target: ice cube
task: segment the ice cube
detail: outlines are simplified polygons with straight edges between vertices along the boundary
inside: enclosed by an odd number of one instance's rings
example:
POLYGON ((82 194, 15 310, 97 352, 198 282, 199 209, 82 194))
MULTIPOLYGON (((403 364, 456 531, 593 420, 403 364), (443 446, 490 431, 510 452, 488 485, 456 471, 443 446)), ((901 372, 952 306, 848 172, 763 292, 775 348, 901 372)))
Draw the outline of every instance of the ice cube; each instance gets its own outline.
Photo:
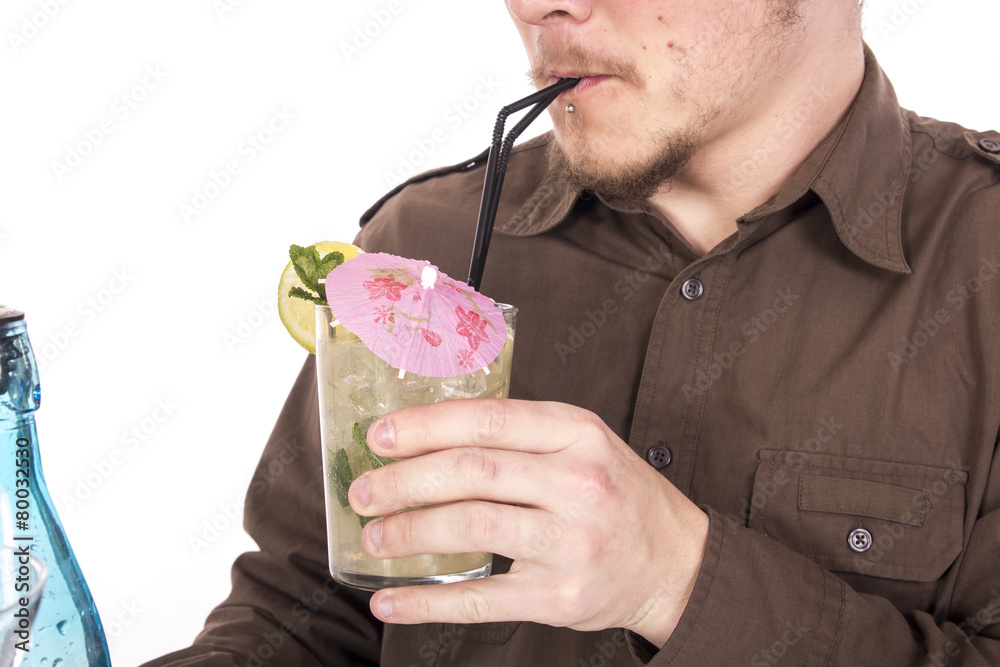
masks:
POLYGON ((486 386, 483 395, 484 397, 495 398, 502 398, 505 394, 506 385, 508 381, 506 374, 498 372, 491 372, 491 374, 485 378, 486 382, 486 386))
POLYGON ((486 374, 482 371, 477 371, 472 373, 454 378, 451 378, 441 381, 441 391, 443 398, 448 400, 464 398, 473 398, 480 397, 486 391, 487 385, 486 374))
POLYGON ((350 409, 360 417, 364 418, 377 416, 379 404, 375 392, 371 386, 363 386, 352 392, 347 395, 347 403, 350 409))
POLYGON ((375 376, 374 368, 369 364, 366 358, 371 355, 348 353, 340 356, 335 367, 335 383, 349 387, 360 388, 373 384, 375 376))
POLYGON ((389 412, 408 407, 436 402, 438 393, 436 389, 436 379, 420 376, 407 372, 401 380, 395 375, 387 386, 391 386, 391 391, 384 392, 389 401, 389 412))
POLYGON ((333 386, 322 387, 320 407, 324 434, 333 437, 338 437, 345 429, 349 433, 351 427, 357 420, 354 411, 353 400, 350 393, 339 387, 333 386))

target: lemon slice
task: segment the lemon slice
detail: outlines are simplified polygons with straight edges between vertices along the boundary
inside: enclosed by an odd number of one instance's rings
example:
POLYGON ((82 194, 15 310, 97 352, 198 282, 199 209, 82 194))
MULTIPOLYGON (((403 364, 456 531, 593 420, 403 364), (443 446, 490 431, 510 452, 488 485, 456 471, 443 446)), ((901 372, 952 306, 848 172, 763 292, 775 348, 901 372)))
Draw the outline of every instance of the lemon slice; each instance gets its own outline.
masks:
MULTIPOLYGON (((306 288, 295 272, 293 264, 289 262, 282 273, 278 288, 278 311, 280 319, 294 340, 310 353, 315 355, 315 304, 309 301, 287 295, 292 287, 306 288)), ((346 261, 364 252, 361 249, 348 243, 323 241, 314 244, 321 257, 335 251, 342 253, 346 261)))

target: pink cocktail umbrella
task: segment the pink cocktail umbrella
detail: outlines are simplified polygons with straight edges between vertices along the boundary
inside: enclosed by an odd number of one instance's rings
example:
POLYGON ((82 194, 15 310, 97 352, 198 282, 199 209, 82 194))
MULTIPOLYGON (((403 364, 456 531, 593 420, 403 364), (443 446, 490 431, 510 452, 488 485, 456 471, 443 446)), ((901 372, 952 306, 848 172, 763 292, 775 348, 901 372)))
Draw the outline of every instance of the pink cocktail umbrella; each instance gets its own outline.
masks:
POLYGON ((375 354, 394 368, 428 377, 447 377, 460 375, 484 368, 498 356, 506 340, 506 330, 502 312, 492 301, 464 283, 455 281, 426 261, 409 259, 385 253, 360 254, 332 270, 326 278, 325 285, 328 303, 337 321, 351 331, 375 354))

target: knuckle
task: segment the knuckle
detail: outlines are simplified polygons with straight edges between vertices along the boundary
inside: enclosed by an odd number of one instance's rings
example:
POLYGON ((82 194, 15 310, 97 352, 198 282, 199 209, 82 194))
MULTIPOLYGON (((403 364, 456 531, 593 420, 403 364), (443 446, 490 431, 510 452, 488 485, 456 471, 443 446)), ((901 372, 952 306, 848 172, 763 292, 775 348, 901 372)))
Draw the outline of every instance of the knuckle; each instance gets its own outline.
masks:
POLYGON ((462 448, 458 453, 457 469, 461 478, 467 482, 475 485, 484 484, 492 484, 498 480, 501 473, 499 460, 496 454, 490 450, 479 447, 462 448))
POLYGON ((502 437, 508 427, 509 411, 505 402, 498 399, 485 399, 479 402, 477 409, 477 434, 479 442, 492 442, 502 437))
POLYGON ((406 486, 398 466, 394 465, 388 465, 370 473, 370 479, 372 498, 386 501, 392 499, 397 500, 405 496, 406 486))
POLYGON ((463 537, 468 540, 471 545, 495 545, 503 533, 502 522, 497 512, 487 503, 469 503, 470 507, 466 511, 461 529, 464 533, 463 537))
POLYGON ((612 475, 604 467, 594 464, 581 467, 576 472, 578 488, 580 488, 584 496, 592 503, 603 503, 615 498, 618 494, 617 486, 612 475))
POLYGON ((490 605, 489 598, 476 586, 468 586, 461 596, 461 605, 465 617, 471 623, 482 623, 490 620, 490 605))
POLYGON ((579 586, 568 582, 554 587, 553 596, 554 611, 558 618, 572 617, 579 614, 581 609, 585 603, 583 594, 579 586))
POLYGON ((417 621, 422 622, 429 622, 432 618, 432 610, 430 602, 427 596, 421 595, 412 601, 412 612, 417 621))
POLYGON ((593 563, 601 561, 607 548, 607 543, 603 535, 599 535, 593 531, 584 530, 577 535, 576 544, 576 550, 579 558, 586 563, 593 563))
POLYGON ((591 439, 601 436, 605 436, 607 432, 607 427, 603 420, 595 413, 589 410, 581 409, 577 416, 578 423, 583 432, 584 436, 591 439))
POLYGON ((418 537, 418 532, 415 526, 414 519, 414 513, 410 512, 403 512, 388 516, 383 518, 383 549, 387 545, 391 544, 404 545, 409 545, 414 543, 414 539, 418 537))

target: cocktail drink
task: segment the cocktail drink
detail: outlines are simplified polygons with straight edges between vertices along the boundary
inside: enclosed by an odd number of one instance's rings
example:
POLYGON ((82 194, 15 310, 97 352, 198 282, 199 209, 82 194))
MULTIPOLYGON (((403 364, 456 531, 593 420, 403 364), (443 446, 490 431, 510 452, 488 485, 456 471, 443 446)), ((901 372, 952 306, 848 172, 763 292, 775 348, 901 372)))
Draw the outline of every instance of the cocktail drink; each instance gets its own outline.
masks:
MULTIPOLYGON (((329 306, 316 306, 316 351, 330 570, 335 579, 351 586, 368 590, 399 586, 459 581, 490 575, 493 554, 483 553, 447 554, 428 554, 389 559, 373 558, 362 547, 361 530, 370 518, 357 515, 348 504, 347 492, 351 482, 366 472, 391 462, 375 455, 366 445, 368 427, 379 417, 404 408, 454 399, 483 397, 504 398, 508 396, 516 311, 515 307, 501 305, 507 332, 506 341, 499 355, 484 369, 453 377, 427 377, 408 372, 403 373, 378 357, 343 325, 338 326, 329 306)), ((436 476, 429 476, 425 483, 428 493, 443 482, 445 471, 436 476)))

